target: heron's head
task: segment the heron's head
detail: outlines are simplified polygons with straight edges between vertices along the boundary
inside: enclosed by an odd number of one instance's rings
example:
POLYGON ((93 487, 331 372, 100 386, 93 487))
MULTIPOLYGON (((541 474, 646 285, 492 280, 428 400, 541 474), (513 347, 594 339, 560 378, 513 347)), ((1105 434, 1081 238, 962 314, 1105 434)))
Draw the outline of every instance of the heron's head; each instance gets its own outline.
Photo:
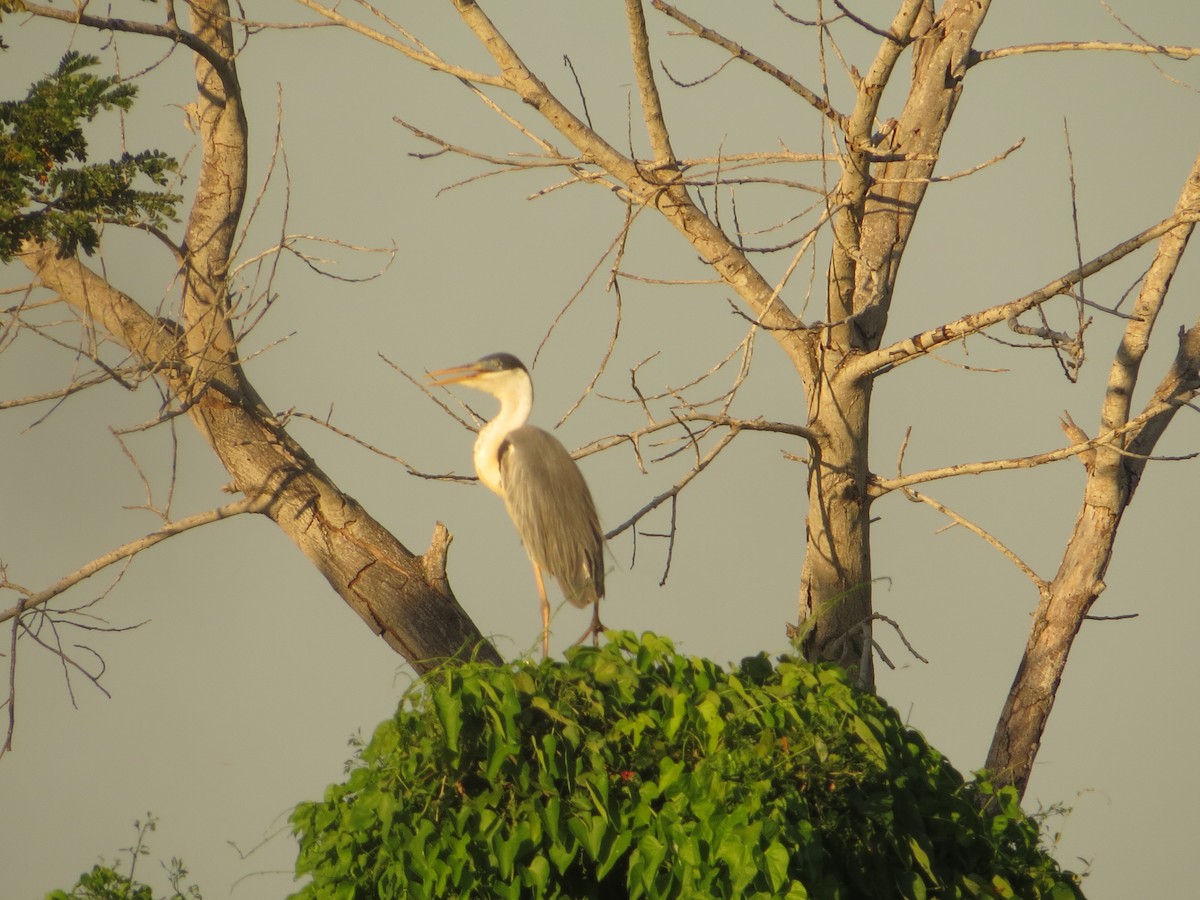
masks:
POLYGON ((497 396, 510 390, 515 383, 530 384, 530 376, 524 365, 514 355, 507 353, 491 354, 471 363, 429 372, 430 380, 426 385, 431 387, 459 383, 497 396))

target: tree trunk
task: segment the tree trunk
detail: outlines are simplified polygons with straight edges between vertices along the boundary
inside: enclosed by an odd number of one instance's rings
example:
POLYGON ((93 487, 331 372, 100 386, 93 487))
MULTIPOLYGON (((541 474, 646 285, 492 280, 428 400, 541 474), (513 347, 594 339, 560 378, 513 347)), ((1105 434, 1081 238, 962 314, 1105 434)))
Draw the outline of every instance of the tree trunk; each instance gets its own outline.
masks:
POLYGON ((822 384, 810 393, 809 427, 815 434, 819 452, 814 450, 808 482, 809 508, 806 521, 806 552, 801 576, 802 648, 808 659, 834 661, 855 673, 860 685, 874 685, 871 637, 872 591, 867 452, 871 385, 870 380, 822 384))
POLYGON ((808 426, 817 434, 809 485, 805 562, 801 571, 800 612, 803 652, 811 659, 833 660, 855 671, 863 687, 874 687, 870 620, 873 613, 868 483, 869 423, 873 373, 857 363, 881 345, 903 254, 960 95, 973 44, 989 3, 964 0, 946 3, 935 17, 928 2, 911 0, 902 4, 881 47, 859 90, 855 109, 845 122, 845 148, 842 176, 834 197, 843 207, 832 216, 836 239, 828 276, 828 324, 808 331, 808 350, 799 366, 808 397, 808 426), (902 116, 881 133, 873 132, 880 100, 905 47, 913 46, 912 79, 902 116))

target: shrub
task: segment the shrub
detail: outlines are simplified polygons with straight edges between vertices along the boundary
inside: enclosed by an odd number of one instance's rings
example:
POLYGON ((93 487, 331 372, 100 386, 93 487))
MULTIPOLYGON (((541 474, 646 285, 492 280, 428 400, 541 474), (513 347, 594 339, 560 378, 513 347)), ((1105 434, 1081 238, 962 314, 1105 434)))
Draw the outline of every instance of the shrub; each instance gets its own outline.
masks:
POLYGON ((298 898, 501 897, 690 897, 889 898, 964 897, 1079 898, 1078 881, 1040 848, 1040 827, 1022 813, 1011 789, 994 792, 985 779, 968 782, 876 696, 853 689, 840 670, 784 657, 774 664, 761 654, 729 672, 708 660, 680 655, 664 638, 611 632, 605 647, 569 650, 566 663, 449 666, 414 686, 354 762, 346 782, 328 788, 324 801, 300 804, 291 818, 300 846, 296 874, 312 876, 298 898), (979 811, 988 797, 999 812, 979 811))

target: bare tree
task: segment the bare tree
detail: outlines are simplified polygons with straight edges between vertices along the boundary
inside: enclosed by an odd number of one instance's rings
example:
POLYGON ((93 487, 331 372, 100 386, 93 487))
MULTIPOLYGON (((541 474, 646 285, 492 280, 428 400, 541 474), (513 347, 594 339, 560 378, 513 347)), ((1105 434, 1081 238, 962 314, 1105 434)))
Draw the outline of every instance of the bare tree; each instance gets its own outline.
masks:
MULTIPOLYGON (((1000 59, 1040 52, 1102 52, 1191 59, 1198 49, 1136 43, 1066 42, 982 50, 975 45, 989 5, 978 0, 900 0, 889 24, 870 23, 840 2, 818 3, 807 21, 778 8, 790 27, 812 37, 821 64, 817 83, 808 83, 664 0, 650 2, 659 19, 651 29, 642 0, 625 0, 629 53, 641 125, 637 138, 622 130, 606 135, 590 122, 586 96, 560 96, 528 62, 517 35, 504 32, 474 1, 451 2, 490 60, 488 72, 440 56, 406 25, 364 2, 349 7, 299 0, 320 21, 350 29, 461 83, 524 142, 516 153, 469 147, 402 120, 435 156, 454 153, 488 166, 482 175, 515 171, 557 173, 562 180, 544 190, 577 185, 600 187, 624 207, 624 225, 589 278, 608 268, 607 285, 616 290, 638 278, 622 266, 638 218, 660 216, 738 300, 747 335, 711 372, 738 360, 739 377, 713 401, 685 398, 692 386, 644 392, 634 371, 631 400, 646 414, 646 424, 595 442, 586 452, 631 445, 640 463, 643 438, 676 430, 693 463, 686 474, 612 531, 630 530, 651 511, 667 505, 741 433, 764 430, 796 436, 806 443, 808 513, 795 633, 808 657, 839 662, 874 684, 872 503, 894 492, 925 503, 998 547, 1033 582, 1040 603, 987 764, 1023 792, 1073 640, 1100 591, 1122 514, 1168 423, 1200 392, 1200 323, 1181 331, 1176 358, 1145 405, 1135 409, 1131 397, 1158 313, 1200 210, 1200 159, 1186 179, 1176 208, 1112 247, 1065 264, 1061 275, 1021 296, 986 305, 898 340, 887 336, 902 261, 930 186, 968 173, 937 173, 942 145, 973 72, 1000 59), (877 377, 1003 325, 1018 343, 1056 353, 1068 378, 1082 366, 1089 305, 1082 283, 1143 247, 1156 246, 1118 348, 1094 436, 1065 420, 1068 445, 1031 456, 988 460, 887 477, 872 471, 868 459, 872 393, 877 377), (789 91, 822 135, 814 152, 686 153, 672 129, 663 76, 679 85, 657 42, 671 28, 713 47, 726 64, 753 68, 772 86, 789 91), (1072 457, 1082 460, 1088 476, 1079 517, 1055 577, 1045 580, 997 538, 916 488, 943 478, 1037 466, 1072 457), (775 341, 794 370, 805 410, 803 423, 782 423, 735 416, 732 404, 763 332, 775 341), (749 185, 804 190, 816 198, 796 231, 773 247, 753 247, 739 221, 737 191, 749 185), (791 276, 824 251, 823 310, 810 316, 791 276), (888 90, 905 97, 894 118, 882 120, 883 97, 888 90), (843 47, 866 37, 875 52, 856 63, 843 47), (1070 328, 1051 325, 1051 301, 1065 305, 1070 328)), ((131 354, 131 364, 166 381, 173 413, 187 413, 220 457, 246 501, 231 511, 264 511, 289 535, 371 627, 419 668, 428 660, 479 651, 494 659, 455 602, 444 577, 445 535, 423 557, 412 556, 331 483, 258 398, 238 363, 237 301, 230 278, 246 189, 245 130, 228 7, 215 1, 194 4, 188 31, 177 25, 169 4, 165 25, 146 25, 33 6, 30 11, 90 27, 139 31, 182 43, 196 53, 202 168, 185 241, 173 249, 180 261, 180 315, 167 323, 52 246, 28 246, 22 259, 40 283, 131 354)), ((47 592, 28 592, 9 614, 15 629, 47 592)), ((268 23, 235 22, 252 32, 268 23)))
MULTIPOLYGON (((21 599, 0 614, 0 621, 11 621, 10 684, 18 637, 54 614, 43 606, 77 581, 187 527, 245 512, 263 513, 281 528, 365 623, 420 672, 457 658, 500 659, 457 604, 444 574, 449 535, 439 524, 426 554, 414 555, 334 483, 291 436, 247 380, 238 356, 239 328, 245 328, 246 310, 238 308, 235 256, 247 190, 247 124, 237 72, 233 29, 227 3, 192 3, 188 29, 176 22, 171 4, 164 24, 140 23, 29 5, 29 12, 93 28, 144 33, 187 45, 195 54, 197 98, 192 108, 201 150, 198 179, 182 242, 176 245, 160 233, 178 263, 179 308, 176 316, 161 315, 118 290, 104 276, 72 257, 64 256, 56 243, 27 241, 18 258, 34 275, 37 286, 48 289, 81 320, 86 341, 99 333, 128 355, 120 366, 105 366, 94 352, 92 356, 114 379, 122 366, 161 379, 167 390, 161 421, 186 413, 233 478, 229 489, 246 498, 189 523, 169 522, 158 532, 120 548, 47 589, 34 592, 4 581, 21 599)), ((8 310, 6 327, 15 333, 24 326, 22 306, 8 310)), ((9 692, 9 743, 16 698, 9 692)), ((77 382, 68 391, 88 386, 77 382)))
POLYGON ((626 136, 601 134, 524 61, 515 36, 504 34, 478 3, 454 0, 454 6, 494 62, 496 74, 474 72, 438 56, 403 26, 381 15, 356 21, 314 0, 299 1, 325 19, 387 44, 411 59, 462 80, 534 145, 524 153, 507 155, 462 147, 413 125, 406 126, 441 152, 456 152, 505 169, 558 166, 569 181, 603 186, 626 204, 632 217, 648 209, 664 217, 744 304, 745 316, 781 346, 803 386, 808 418, 797 426, 738 421, 727 410, 717 417, 687 406, 651 430, 691 418, 725 434, 696 462, 695 474, 743 428, 789 430, 809 443, 807 530, 797 626, 806 655, 856 668, 863 684, 873 684, 871 505, 894 490, 925 502, 994 543, 1030 578, 1041 600, 987 765, 1023 793, 1074 637, 1101 590, 1120 518, 1169 421, 1200 391, 1200 323, 1180 333, 1178 356, 1142 409, 1132 407, 1132 394, 1155 321, 1200 210, 1200 157, 1187 177, 1176 208, 1160 221, 1086 261, 1082 256, 1059 277, 1027 293, 888 343, 885 336, 904 253, 936 170, 940 150, 973 69, 991 61, 1029 53, 1068 51, 1116 52, 1192 59, 1198 49, 1138 43, 1066 42, 981 50, 975 44, 990 5, 977 2, 902 0, 887 26, 871 25, 841 3, 819 4, 809 22, 779 11, 815 35, 823 53, 840 54, 835 27, 866 31, 878 38, 875 56, 859 67, 842 57, 842 76, 853 88, 853 103, 843 108, 832 101, 831 74, 822 66, 820 85, 811 86, 664 0, 649 5, 690 34, 719 48, 730 62, 753 67, 790 90, 824 125, 828 147, 810 155, 765 152, 745 157, 688 158, 677 149, 664 105, 643 2, 626 0, 629 49, 649 156, 641 159, 619 149, 626 136), (1030 457, 994 460, 884 478, 868 466, 872 390, 877 377, 999 324, 1058 355, 1069 378, 1083 365, 1085 320, 1082 283, 1140 248, 1158 242, 1118 348, 1094 438, 1064 421, 1071 446, 1030 457), (1043 579, 994 537, 913 487, 936 479, 1037 465, 1077 455, 1088 468, 1082 508, 1055 578, 1043 579), (782 279, 772 282, 753 261, 744 236, 715 214, 723 190, 731 194, 739 183, 771 184, 771 176, 743 174, 748 166, 835 164, 837 174, 821 188, 812 228, 779 250, 795 254, 782 279), (789 301, 788 278, 821 229, 831 233, 823 315, 806 321, 789 301), (563 152, 491 98, 514 93, 572 147, 563 152), (1066 297, 1078 313, 1074 331, 1052 329, 1044 305, 1066 297), (880 105, 886 89, 905 92, 897 117, 880 122, 880 105))

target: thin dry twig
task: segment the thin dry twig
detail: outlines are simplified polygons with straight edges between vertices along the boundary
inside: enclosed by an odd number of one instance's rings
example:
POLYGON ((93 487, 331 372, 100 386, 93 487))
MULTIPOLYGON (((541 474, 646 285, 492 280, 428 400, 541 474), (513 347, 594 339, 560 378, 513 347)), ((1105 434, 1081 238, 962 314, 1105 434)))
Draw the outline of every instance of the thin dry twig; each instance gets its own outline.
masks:
POLYGON ((327 416, 323 418, 309 413, 291 410, 280 415, 281 423, 286 424, 287 420, 294 418, 310 421, 342 438, 349 440, 372 453, 399 464, 411 475, 429 480, 449 481, 465 483, 470 483, 479 480, 474 476, 461 476, 450 473, 438 474, 429 473, 419 470, 403 458, 388 452, 374 445, 352 433, 332 424, 327 416))
POLYGON ((1044 594, 1048 587, 1048 583, 1039 577, 1034 570, 1000 540, 980 526, 931 497, 910 488, 904 488, 903 492, 908 499, 928 505, 951 520, 953 524, 963 527, 975 534, 997 550, 1033 582, 1040 594, 1044 594))
POLYGON ((1028 456, 952 465, 889 479, 873 477, 868 487, 868 493, 873 497, 880 497, 894 490, 903 489, 913 485, 963 475, 975 475, 1021 468, 1030 468, 1085 454, 1097 447, 1112 445, 1119 437, 1137 430, 1155 418, 1176 408, 1181 404, 1174 402, 1161 402, 1148 405, 1142 413, 1119 426, 1095 437, 1064 448, 1028 456))
POLYGON ((698 37, 712 43, 778 81, 803 99, 818 112, 839 128, 845 125, 846 117, 833 108, 829 101, 814 92, 797 79, 741 45, 702 24, 663 0, 651 0, 654 8, 670 16, 690 30, 698 37))
MULTIPOLYGON (((334 8, 325 6, 312 0, 297 0, 302 4, 331 23, 341 26, 398 51, 418 63, 453 76, 465 82, 504 88, 508 86, 503 76, 488 75, 450 64, 390 20, 386 20, 389 26, 398 31, 413 44, 406 43, 344 16, 334 8)), ((360 3, 378 17, 384 18, 379 11, 360 3)))
MULTIPOLYGON (((916 650, 896 621, 888 616, 876 612, 872 614, 872 620, 882 621, 891 626, 912 656, 923 663, 929 664, 929 660, 916 650)), ((895 667, 884 654, 879 644, 872 639, 876 650, 893 671, 895 667)))
MULTIPOLYGON (((244 498, 234 502, 168 523, 162 527, 141 537, 128 542, 100 556, 42 590, 29 593, 15 606, 0 612, 0 623, 18 616, 23 612, 42 605, 107 567, 127 559, 170 537, 200 526, 227 519, 240 514, 263 512, 270 506, 270 496, 244 498)), ((2 582, 0 589, 15 589, 14 585, 2 582)))
POLYGON ((1169 232, 1200 220, 1200 211, 1189 210, 1177 212, 1099 255, 1083 265, 1023 296, 953 320, 859 357, 849 365, 864 377, 874 377, 913 360, 937 348, 1011 319, 1061 294, 1069 292, 1080 280, 1095 274, 1169 232))
POLYGON ((724 450, 739 432, 739 428, 730 428, 696 463, 692 468, 679 479, 668 489, 650 500, 621 523, 605 534, 605 540, 611 540, 633 526, 649 513, 661 506, 666 501, 674 498, 724 450))

